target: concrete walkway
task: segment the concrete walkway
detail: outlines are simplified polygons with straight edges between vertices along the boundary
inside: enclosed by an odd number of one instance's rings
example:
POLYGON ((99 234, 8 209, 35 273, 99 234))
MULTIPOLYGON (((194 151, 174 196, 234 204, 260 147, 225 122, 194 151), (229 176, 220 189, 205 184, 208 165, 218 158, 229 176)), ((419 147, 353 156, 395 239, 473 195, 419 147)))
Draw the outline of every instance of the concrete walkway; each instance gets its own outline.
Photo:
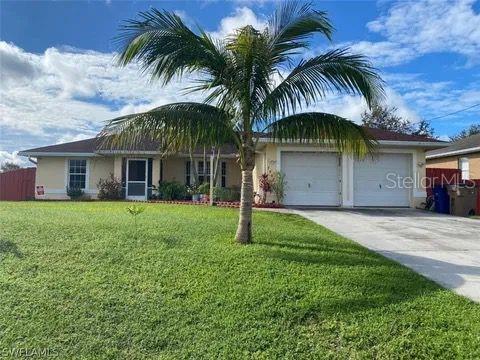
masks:
POLYGON ((442 215, 410 209, 367 209, 363 210, 357 209, 348 210, 340 209, 323 209, 321 210, 294 210, 292 211, 328 228, 335 232, 353 240, 366 247, 398 262, 450 289, 475 301, 480 302, 480 220, 442 215))

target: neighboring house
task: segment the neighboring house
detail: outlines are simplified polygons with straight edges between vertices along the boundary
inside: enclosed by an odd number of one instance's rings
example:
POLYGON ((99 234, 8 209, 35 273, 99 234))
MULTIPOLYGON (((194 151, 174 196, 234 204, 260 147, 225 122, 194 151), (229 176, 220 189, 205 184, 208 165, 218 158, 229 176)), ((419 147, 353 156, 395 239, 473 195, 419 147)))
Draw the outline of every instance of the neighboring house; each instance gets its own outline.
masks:
MULTIPOLYGON (((331 149, 313 144, 285 143, 273 143, 266 134, 259 139, 256 152, 256 167, 254 171, 254 190, 259 192, 258 180, 261 174, 270 170, 277 170, 285 173, 287 184, 285 205, 342 206, 377 206, 410 207, 418 206, 426 198, 425 190, 412 180, 425 176, 425 151, 443 146, 443 142, 419 136, 407 135, 375 129, 368 129, 379 142, 378 154, 372 159, 357 160, 348 155, 340 154, 331 149), (400 178, 400 184, 394 184, 400 178)), ((36 197, 47 199, 66 199, 66 186, 81 187, 94 198, 97 192, 96 185, 99 179, 108 177, 110 173, 123 181, 127 199, 146 199, 153 183, 157 184, 159 180, 187 183, 191 181, 192 171, 189 156, 182 153, 162 158, 156 144, 146 144, 136 150, 103 150, 98 148, 96 138, 21 151, 20 155, 37 158, 37 169, 36 186, 43 186, 44 194, 36 197)), ((241 173, 233 146, 225 146, 221 153, 221 173, 218 178, 219 186, 241 186, 241 173)), ((208 163, 203 165, 203 152, 196 151, 194 160, 198 164, 200 176, 208 176, 208 163)))
POLYGON ((467 180, 480 179, 480 134, 476 134, 460 140, 440 149, 430 151, 426 153, 427 165, 428 168, 459 169, 462 173, 462 179, 467 180))

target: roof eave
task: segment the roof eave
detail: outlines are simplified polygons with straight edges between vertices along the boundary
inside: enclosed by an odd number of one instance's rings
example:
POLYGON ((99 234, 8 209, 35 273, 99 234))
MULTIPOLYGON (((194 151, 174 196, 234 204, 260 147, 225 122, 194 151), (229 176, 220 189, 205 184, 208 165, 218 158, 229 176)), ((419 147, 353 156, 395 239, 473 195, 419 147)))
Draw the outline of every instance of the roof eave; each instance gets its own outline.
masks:
POLYGON ((21 151, 17 154, 21 156, 34 157, 67 157, 65 156, 72 157, 91 157, 100 156, 99 154, 87 152, 51 152, 31 151, 21 151))
MULTIPOLYGON (((445 142, 433 141, 409 141, 379 140, 378 143, 379 145, 390 146, 396 146, 415 147, 430 148, 434 148, 445 147, 445 142)), ((281 143, 285 144, 306 144, 317 143, 314 141, 301 141, 295 140, 297 141, 285 141, 281 143)), ((260 138, 258 143, 275 143, 280 144, 280 142, 275 141, 271 138, 260 138)))
POLYGON ((446 144, 444 142, 430 141, 399 141, 385 140, 381 140, 377 142, 381 145, 402 146, 429 148, 434 148, 445 147, 446 144))
POLYGON ((430 159, 446 157, 458 155, 480 152, 480 146, 478 147, 474 147, 465 149, 450 151, 446 151, 442 153, 434 154, 430 155, 426 155, 426 159, 430 159))

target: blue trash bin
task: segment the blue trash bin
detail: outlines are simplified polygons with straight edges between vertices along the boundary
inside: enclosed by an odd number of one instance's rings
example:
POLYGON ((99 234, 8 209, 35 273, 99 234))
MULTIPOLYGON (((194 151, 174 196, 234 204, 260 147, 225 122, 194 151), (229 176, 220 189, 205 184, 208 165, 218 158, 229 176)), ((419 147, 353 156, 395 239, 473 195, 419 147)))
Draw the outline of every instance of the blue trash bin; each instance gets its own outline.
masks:
POLYGON ((443 186, 439 185, 436 185, 433 190, 435 205, 435 210, 437 213, 448 214, 450 213, 450 201, 447 188, 443 186))

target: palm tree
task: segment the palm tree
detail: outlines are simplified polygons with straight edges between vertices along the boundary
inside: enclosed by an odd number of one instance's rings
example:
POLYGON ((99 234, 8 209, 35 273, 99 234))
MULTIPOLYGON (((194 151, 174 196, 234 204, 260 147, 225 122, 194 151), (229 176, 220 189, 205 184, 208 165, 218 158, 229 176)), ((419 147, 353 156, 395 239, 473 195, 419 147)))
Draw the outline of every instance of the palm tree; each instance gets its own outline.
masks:
POLYGON ((122 27, 119 39, 122 45, 118 63, 123 66, 135 61, 140 63, 144 71, 164 85, 169 83, 174 77, 186 74, 195 75, 197 83, 187 90, 204 92, 204 103, 182 102, 164 105, 143 113, 124 116, 111 120, 101 133, 108 136, 110 144, 135 144, 147 138, 162 141, 169 149, 178 150, 199 144, 205 146, 216 145, 231 141, 238 148, 238 159, 242 174, 240 214, 236 236, 238 243, 250 243, 252 238, 253 171, 255 164, 255 148, 260 132, 268 132, 274 141, 314 141, 357 156, 363 156, 373 151, 376 143, 361 127, 346 119, 329 113, 311 112, 297 113, 303 106, 309 106, 322 99, 329 93, 358 95, 363 97, 370 106, 383 96, 383 83, 368 60, 361 55, 351 54, 348 49, 331 50, 307 60, 296 60, 309 45, 312 35, 319 34, 330 40, 333 28, 324 12, 314 10, 311 6, 288 2, 279 6, 270 19, 265 29, 256 29, 251 26, 241 28, 225 39, 215 39, 201 29, 195 32, 185 25, 181 18, 173 13, 153 9, 139 14, 140 20, 128 20, 122 27))

